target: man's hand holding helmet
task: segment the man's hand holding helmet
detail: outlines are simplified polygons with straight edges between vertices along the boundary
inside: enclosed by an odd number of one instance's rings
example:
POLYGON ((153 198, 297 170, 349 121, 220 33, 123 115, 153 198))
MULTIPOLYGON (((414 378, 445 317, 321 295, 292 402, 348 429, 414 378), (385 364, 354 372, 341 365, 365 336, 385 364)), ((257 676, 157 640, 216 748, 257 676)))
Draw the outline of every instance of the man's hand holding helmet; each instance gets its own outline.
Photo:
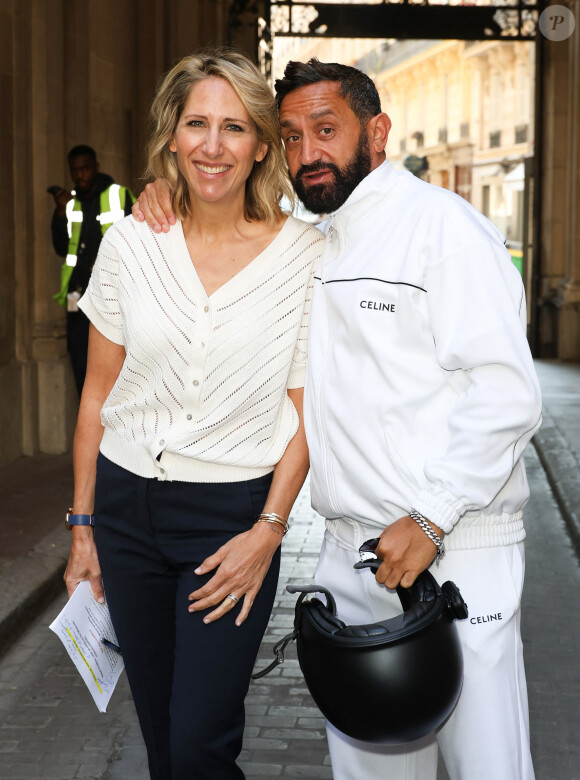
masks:
MULTIPOLYGON (((381 535, 375 553, 382 562, 376 574, 376 580, 390 589, 396 588, 399 584, 405 588, 409 588, 414 582, 418 575, 430 565, 438 551, 435 544, 412 517, 408 515, 401 518, 386 528, 381 535)), ((444 533, 440 528, 427 521, 439 538, 443 539, 444 533)))

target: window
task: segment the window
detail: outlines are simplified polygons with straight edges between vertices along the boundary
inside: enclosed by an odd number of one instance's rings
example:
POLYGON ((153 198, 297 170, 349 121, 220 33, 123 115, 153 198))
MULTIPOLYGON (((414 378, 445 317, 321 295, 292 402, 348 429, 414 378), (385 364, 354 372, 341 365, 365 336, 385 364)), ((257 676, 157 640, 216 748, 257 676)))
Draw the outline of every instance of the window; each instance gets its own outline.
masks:
POLYGON ((490 185, 484 185, 482 189, 482 213, 488 218, 490 214, 490 185))
POLYGON ((412 137, 416 140, 417 148, 422 148, 424 145, 424 133, 421 131, 417 131, 413 133, 412 137))
POLYGON ((418 146, 423 146, 424 141, 425 123, 425 109, 427 101, 426 87, 424 83, 421 83, 419 90, 419 97, 417 119, 418 128, 416 134, 418 146), (419 145, 419 134, 421 137, 421 142, 419 145))
POLYGON ((528 138, 528 124, 521 124, 515 127, 515 144, 527 142, 528 138))
POLYGON ((490 119, 490 135, 497 131, 501 131, 502 121, 502 100, 501 77, 501 73, 493 73, 491 79, 491 96, 490 119))
POLYGON ((449 78, 447 74, 443 74, 442 78, 441 93, 441 115, 440 128, 447 128, 448 122, 448 103, 449 97, 448 93, 449 87, 449 78))
POLYGON ((516 125, 528 125, 530 116, 530 80, 527 67, 523 62, 517 65, 516 76, 516 125))
POLYGON ((465 199, 471 202, 472 172, 472 167, 468 165, 462 166, 455 166, 455 191, 465 199))

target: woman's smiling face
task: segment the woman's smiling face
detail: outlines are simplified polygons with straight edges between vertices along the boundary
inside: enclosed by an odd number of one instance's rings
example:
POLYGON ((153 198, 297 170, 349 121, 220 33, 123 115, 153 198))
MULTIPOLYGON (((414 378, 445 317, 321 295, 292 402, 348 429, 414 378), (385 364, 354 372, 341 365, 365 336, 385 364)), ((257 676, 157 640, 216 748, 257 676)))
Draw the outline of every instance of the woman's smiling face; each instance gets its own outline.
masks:
POLYGON ((196 200, 211 203, 244 204, 245 185, 255 161, 261 161, 267 153, 267 145, 259 141, 256 127, 238 96, 228 82, 221 78, 209 77, 199 82, 190 91, 169 147, 177 156, 177 164, 188 185, 192 206, 196 200))

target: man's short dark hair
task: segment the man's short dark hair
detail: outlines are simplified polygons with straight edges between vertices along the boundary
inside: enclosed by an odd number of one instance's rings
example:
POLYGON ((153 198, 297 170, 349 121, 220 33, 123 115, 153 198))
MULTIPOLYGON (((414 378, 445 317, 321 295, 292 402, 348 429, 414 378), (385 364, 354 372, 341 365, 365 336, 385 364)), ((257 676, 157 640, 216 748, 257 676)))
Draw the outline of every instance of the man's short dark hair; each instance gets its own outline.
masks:
POLYGON ((350 107, 355 114, 361 125, 365 125, 373 117, 382 112, 379 95, 374 82, 363 72, 353 67, 337 63, 322 63, 315 57, 306 62, 290 61, 285 69, 283 78, 276 80, 275 87, 277 104, 279 109, 282 101, 289 93, 301 87, 324 81, 335 82, 340 88, 342 97, 348 100, 350 107))
POLYGON ((91 147, 87 145, 82 144, 74 147, 69 151, 67 157, 69 161, 76 157, 83 156, 88 156, 92 158, 96 163, 97 157, 95 150, 91 147))

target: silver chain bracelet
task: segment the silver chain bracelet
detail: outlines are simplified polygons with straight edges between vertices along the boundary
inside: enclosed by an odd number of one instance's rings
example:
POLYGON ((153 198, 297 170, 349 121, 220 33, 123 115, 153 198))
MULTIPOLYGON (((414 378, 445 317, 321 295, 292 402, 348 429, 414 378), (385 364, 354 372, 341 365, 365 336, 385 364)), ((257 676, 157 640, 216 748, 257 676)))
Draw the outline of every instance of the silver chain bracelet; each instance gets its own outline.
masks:
POLYGON ((436 559, 436 565, 438 566, 440 561, 445 555, 445 547, 443 541, 431 527, 426 518, 415 509, 411 509, 409 516, 418 523, 418 524, 424 532, 436 546, 437 550, 436 559))

